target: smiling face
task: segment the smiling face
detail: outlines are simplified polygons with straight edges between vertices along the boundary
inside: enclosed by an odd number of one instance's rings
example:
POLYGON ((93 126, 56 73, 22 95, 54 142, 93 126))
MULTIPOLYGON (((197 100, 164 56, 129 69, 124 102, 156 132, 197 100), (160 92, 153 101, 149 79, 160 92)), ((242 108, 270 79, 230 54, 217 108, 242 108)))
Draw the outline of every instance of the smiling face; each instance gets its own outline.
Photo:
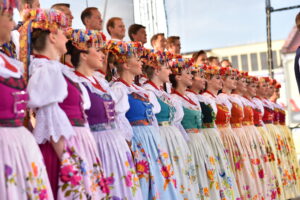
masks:
POLYGON ((238 83, 236 76, 232 75, 228 75, 230 76, 225 76, 227 77, 223 79, 224 88, 226 88, 230 90, 233 90, 237 88, 237 81, 238 83))
POLYGON ((190 69, 183 69, 181 72, 181 74, 176 75, 176 79, 179 84, 180 82, 183 86, 187 87, 192 86, 192 75, 190 69))

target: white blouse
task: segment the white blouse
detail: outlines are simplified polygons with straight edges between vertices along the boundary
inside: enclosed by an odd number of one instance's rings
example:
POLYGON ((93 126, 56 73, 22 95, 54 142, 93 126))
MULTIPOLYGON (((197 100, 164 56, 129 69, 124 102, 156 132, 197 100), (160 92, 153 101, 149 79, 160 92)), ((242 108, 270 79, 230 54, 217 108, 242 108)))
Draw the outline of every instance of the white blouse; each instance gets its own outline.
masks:
MULTIPOLYGON (((62 137, 68 139, 76 134, 65 112, 60 107, 58 104, 64 101, 68 94, 67 83, 64 76, 77 83, 81 83, 78 78, 70 68, 60 63, 60 62, 43 58, 35 58, 31 61, 30 68, 30 77, 27 88, 30 99, 28 103, 28 107, 36 110, 36 126, 33 132, 38 144, 44 143, 52 138, 55 143, 62 137)), ((83 85, 79 84, 82 92, 83 105, 84 109, 88 109, 90 106, 90 102, 88 94, 83 85)))

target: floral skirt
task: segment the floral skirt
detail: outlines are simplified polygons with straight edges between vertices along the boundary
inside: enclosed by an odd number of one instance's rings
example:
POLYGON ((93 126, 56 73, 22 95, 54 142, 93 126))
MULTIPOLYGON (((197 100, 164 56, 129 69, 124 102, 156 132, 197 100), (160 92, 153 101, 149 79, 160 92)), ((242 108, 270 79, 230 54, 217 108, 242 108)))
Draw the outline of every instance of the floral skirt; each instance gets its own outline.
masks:
POLYGON ((220 185, 217 178, 218 174, 216 167, 216 161, 212 151, 203 133, 201 132, 188 132, 189 138, 188 145, 191 151, 194 161, 196 165, 196 176, 201 196, 201 200, 208 200, 212 199, 217 200, 221 200, 220 191, 220 185))
POLYGON ((217 176, 220 186, 220 187, 222 198, 230 200, 231 199, 233 200, 240 199, 240 196, 237 184, 229 161, 226 155, 224 146, 221 139, 220 134, 220 133, 217 128, 204 128, 203 131, 207 141, 212 150, 214 156, 216 160, 216 166, 218 177, 217 176))
POLYGON ((84 127, 73 127, 75 131, 76 135, 65 141, 65 149, 61 158, 58 158, 50 143, 48 142, 39 146, 43 154, 45 162, 54 193, 58 200, 81 199, 85 200, 90 199, 99 199, 109 197, 110 194, 106 188, 111 187, 112 183, 106 180, 111 180, 111 177, 104 177, 102 172, 96 144, 92 135, 88 128, 84 127))
POLYGON ((272 124, 267 124, 265 125, 268 130, 275 145, 278 161, 278 165, 281 177, 283 188, 284 194, 286 199, 295 198, 298 194, 298 187, 296 177, 296 172, 295 167, 293 164, 293 160, 290 159, 287 144, 286 146, 285 136, 284 132, 279 128, 276 126, 272 124))
POLYGON ((297 181, 297 196, 299 196, 300 194, 300 173, 299 162, 298 162, 296 150, 294 140, 292 135, 292 131, 285 125, 278 125, 278 128, 280 128, 284 134, 285 136, 290 159, 292 161, 295 171, 295 178, 297 181))
POLYGON ((101 163, 103 168, 103 172, 105 177, 109 177, 113 178, 106 180, 112 182, 111 188, 107 187, 106 189, 112 199, 124 199, 139 200, 143 199, 139 182, 135 169, 135 165, 134 165, 131 151, 125 139, 118 130, 114 129, 115 130, 107 130, 99 132, 93 132, 93 135, 96 141, 98 148, 100 156, 101 163))
POLYGON ((40 200, 50 200, 54 199, 52 193, 50 184, 47 173, 40 150, 32 134, 24 127, 9 127, 11 128, 1 127, 0 130, 0 179, 0 199, 7 200, 39 199, 40 200))
POLYGON ((272 172, 275 176, 275 182, 277 190, 276 197, 276 199, 285 200, 281 178, 281 177, 278 166, 278 160, 276 152, 276 148, 272 138, 267 129, 263 126, 257 126, 257 130, 258 130, 261 136, 264 141, 266 149, 266 152, 268 157, 268 161, 270 164, 272 172))
MULTIPOLYGON (((249 139, 250 145, 252 148, 254 154, 258 156, 258 158, 260 158, 261 167, 263 167, 258 172, 258 174, 262 172, 263 169, 263 173, 258 176, 263 175, 263 177, 261 176, 263 181, 263 185, 264 195, 265 199, 276 199, 277 194, 276 179, 276 174, 273 173, 271 165, 273 165, 268 161, 267 147, 260 133, 257 128, 253 125, 246 125, 248 126, 243 126, 243 130, 244 128, 246 134, 249 139)), ((256 162, 255 159, 254 162, 256 162)))
POLYGON ((156 128, 152 126, 133 126, 133 130, 132 147, 137 174, 139 178, 143 197, 143 199, 148 200, 156 199, 167 200, 171 200, 182 199, 182 197, 179 193, 176 188, 176 181, 172 167, 170 163, 170 159, 168 153, 161 150, 161 141, 160 136, 156 128))
POLYGON ((173 168, 175 173, 176 181, 177 188, 182 195, 184 199, 200 199, 200 193, 196 177, 195 164, 188 146, 183 136, 179 130, 174 126, 160 126, 159 128, 162 141, 165 145, 166 149, 169 154, 171 162, 173 168))
POLYGON ((223 142, 226 154, 230 162, 233 171, 235 175, 236 180, 242 200, 247 200, 258 199, 259 195, 259 192, 255 186, 255 182, 253 178, 253 172, 250 160, 247 153, 241 144, 240 138, 238 136, 231 128, 230 126, 226 127, 220 127, 218 128, 221 134, 221 138, 223 142))

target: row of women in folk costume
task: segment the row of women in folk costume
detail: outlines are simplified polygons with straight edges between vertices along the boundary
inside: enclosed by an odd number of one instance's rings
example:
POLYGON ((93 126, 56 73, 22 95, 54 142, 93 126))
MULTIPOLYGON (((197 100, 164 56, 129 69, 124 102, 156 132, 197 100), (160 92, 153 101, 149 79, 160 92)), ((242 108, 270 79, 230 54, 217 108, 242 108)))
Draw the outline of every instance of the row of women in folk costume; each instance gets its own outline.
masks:
MULTIPOLYGON (((147 199, 152 200, 199 199, 203 200, 286 199, 294 197, 299 194, 299 170, 293 140, 290 131, 285 124, 285 112, 281 106, 269 100, 279 88, 275 80, 266 77, 260 78, 250 76, 235 69, 193 65, 192 60, 165 52, 154 52, 145 48, 138 42, 107 41, 100 31, 68 29, 68 21, 64 14, 54 10, 35 9, 27 11, 20 29, 20 61, 12 58, 0 51, 0 92, 3 99, 0 103, 0 199, 18 200, 29 199, 91 199, 136 200, 147 199), (149 79, 143 85, 135 84, 133 79, 143 74, 149 79), (23 126, 27 111, 34 120, 26 122, 28 129, 23 126), (173 85, 171 94, 165 91, 164 87, 169 81, 173 85), (110 75, 116 69, 118 77, 110 75), (63 56, 65 62, 59 62, 63 56), (24 71, 24 65, 29 67, 24 71)), ((0 26, 1 45, 10 41, 10 37, 12 9, 15 4, 1 4, 0 26)))

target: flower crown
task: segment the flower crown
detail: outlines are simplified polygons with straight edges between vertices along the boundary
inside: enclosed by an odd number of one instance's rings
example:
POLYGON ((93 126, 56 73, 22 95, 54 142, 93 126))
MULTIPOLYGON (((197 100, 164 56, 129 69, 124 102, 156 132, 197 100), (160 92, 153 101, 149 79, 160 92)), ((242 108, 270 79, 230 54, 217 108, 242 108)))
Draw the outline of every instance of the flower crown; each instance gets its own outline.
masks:
POLYGON ((179 69, 186 69, 190 68, 193 64, 194 63, 194 59, 190 58, 174 58, 169 61, 169 66, 171 67, 171 71, 175 74, 177 74, 179 71, 179 69))
POLYGON ((104 48, 105 46, 105 36, 102 32, 94 30, 87 30, 75 29, 69 28, 65 33, 67 38, 72 41, 72 43, 77 49, 82 50, 88 50, 88 48, 94 45, 97 48, 104 48))
POLYGON ((154 52, 154 50, 152 50, 144 48, 143 52, 141 56, 141 59, 144 64, 154 68, 157 69, 162 65, 165 63, 168 63, 173 57, 173 55, 171 53, 167 52, 162 52, 160 51, 154 52))
POLYGON ((192 71, 202 73, 204 73, 207 67, 208 66, 204 65, 193 64, 191 68, 192 68, 192 71))
POLYGON ((208 75, 220 75, 220 67, 214 66, 207 66, 205 69, 205 74, 208 75))
POLYGON ((135 55, 140 56, 142 55, 144 50, 143 46, 141 42, 131 42, 117 41, 111 40, 107 42, 106 49, 107 51, 112 53, 116 58, 117 62, 124 63, 125 63, 128 58, 135 55))
POLYGON ((260 77, 259 80, 260 83, 269 83, 271 81, 269 77, 260 77))
POLYGON ((20 28, 19 30, 20 34, 20 59, 25 65, 25 72, 24 76, 27 77, 28 73, 28 68, 30 59, 31 47, 31 33, 33 29, 37 29, 48 30, 55 33, 58 29, 64 29, 68 27, 69 25, 68 18, 62 12, 52 9, 48 10, 46 9, 42 9, 38 8, 40 9, 30 9, 26 10, 24 15, 23 18, 23 24, 20 28))
POLYGON ((255 76, 251 76, 249 75, 246 79, 247 83, 249 83, 249 84, 258 82, 260 80, 255 76))
POLYGON ((223 76, 230 76, 234 75, 232 76, 236 76, 240 73, 237 72, 240 72, 236 69, 231 67, 221 67, 220 70, 220 75, 223 76))

